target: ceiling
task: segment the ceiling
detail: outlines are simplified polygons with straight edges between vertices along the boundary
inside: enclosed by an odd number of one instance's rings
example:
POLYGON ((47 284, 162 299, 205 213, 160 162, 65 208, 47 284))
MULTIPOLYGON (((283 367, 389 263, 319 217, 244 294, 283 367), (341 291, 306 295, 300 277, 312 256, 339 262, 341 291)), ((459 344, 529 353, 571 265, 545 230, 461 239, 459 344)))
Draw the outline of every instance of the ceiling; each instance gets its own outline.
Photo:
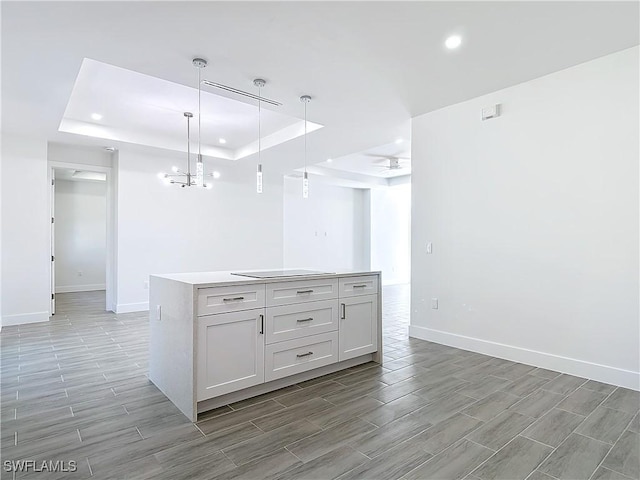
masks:
MULTIPOLYGON (((187 152, 187 123, 185 112, 192 113, 189 125, 192 152, 196 152, 200 128, 198 124, 198 76, 196 68, 192 66, 195 86, 187 86, 84 58, 59 128, 63 132, 187 152)), ((203 155, 228 160, 237 160, 256 153, 258 149, 258 113, 257 102, 240 95, 232 99, 201 90, 201 127, 202 135, 200 148, 203 155)), ((260 113, 261 148, 265 150, 298 137, 304 133, 304 120, 286 115, 264 108, 260 113)), ((308 121, 307 132, 312 132, 323 126, 308 121)))
MULTIPOLYGON (((324 126, 308 136, 308 164, 318 164, 326 170, 353 175, 354 164, 370 162, 362 152, 375 154, 400 139, 410 146, 410 119, 415 116, 550 73, 639 44, 638 2, 183 2, 2 2, 2 131, 60 142, 103 146, 109 144, 122 145, 126 140, 108 141, 58 130, 69 104, 69 114, 75 117, 87 114, 70 98, 85 58, 192 89, 195 83, 191 59, 197 55, 209 61, 204 78, 250 91, 254 77, 268 80, 263 95, 284 103, 266 110, 293 122, 303 116, 299 95, 308 94, 314 98, 308 105, 308 120, 324 126), (453 32, 462 36, 463 44, 457 51, 447 51, 442 43, 453 32)), ((302 139, 298 136, 263 152, 263 163, 286 173, 303 166, 302 139)), ((239 132, 232 148, 247 145, 248 137, 239 132)), ((145 117, 128 119, 147 129, 145 117)), ((233 94, 220 91, 218 96, 238 101, 233 94)), ((178 119, 172 136, 185 129, 178 119)), ((255 157, 249 153, 236 164, 255 157)), ((216 137, 207 140, 213 147, 216 137)))

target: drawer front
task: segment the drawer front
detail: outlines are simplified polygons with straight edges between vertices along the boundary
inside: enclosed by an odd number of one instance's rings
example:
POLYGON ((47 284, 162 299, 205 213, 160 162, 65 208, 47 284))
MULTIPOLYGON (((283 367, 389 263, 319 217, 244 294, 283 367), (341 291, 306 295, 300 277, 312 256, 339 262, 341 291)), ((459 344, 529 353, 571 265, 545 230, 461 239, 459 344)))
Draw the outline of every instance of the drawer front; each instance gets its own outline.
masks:
POLYGON ((377 294, 378 292, 378 275, 368 275, 366 276, 350 277, 340 278, 339 287, 340 297, 347 297, 364 295, 377 294))
POLYGON ((265 350, 265 381, 269 381, 292 375, 337 362, 339 354, 338 340, 339 336, 337 331, 298 339, 266 345, 265 350))
POLYGON ((265 307, 265 287, 263 283, 258 285, 230 286, 225 287, 205 288, 198 290, 197 313, 198 316, 260 308, 265 307))
POLYGON ((339 300, 328 300, 289 305, 271 307, 267 309, 266 328, 266 340, 267 344, 333 331, 338 329, 339 307, 339 300))
POLYGON ((338 298, 338 279, 320 279, 304 281, 295 281, 272 283, 266 285, 267 305, 270 306, 285 305, 312 301, 332 299, 338 298))

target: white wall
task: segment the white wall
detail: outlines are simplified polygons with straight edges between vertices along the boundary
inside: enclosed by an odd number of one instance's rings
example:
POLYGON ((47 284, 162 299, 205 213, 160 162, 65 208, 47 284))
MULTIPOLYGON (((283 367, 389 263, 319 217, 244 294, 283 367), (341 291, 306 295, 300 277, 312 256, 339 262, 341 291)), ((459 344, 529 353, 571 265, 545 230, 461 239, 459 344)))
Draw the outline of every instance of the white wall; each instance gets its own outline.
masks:
POLYGON ((371 264, 372 270, 382 270, 382 281, 384 285, 405 284, 410 282, 410 267, 411 257, 410 253, 411 191, 411 185, 409 183, 385 188, 375 188, 371 190, 371 264))
POLYGON ((48 321, 50 298, 49 258, 50 245, 49 241, 50 219, 47 180, 47 143, 43 139, 15 136, 2 133, 2 183, 1 188, 2 202, 2 270, 2 326, 44 321, 48 321))
POLYGON ((310 195, 306 200, 302 196, 301 179, 287 177, 284 181, 284 266, 288 268, 306 268, 327 271, 335 271, 347 269, 368 269, 368 222, 365 218, 368 211, 368 194, 363 190, 329 185, 316 178, 310 179, 310 195))
POLYGON ((282 185, 265 177, 264 193, 260 195, 255 192, 255 166, 220 168, 223 176, 214 182, 214 188, 210 190, 163 185, 156 175, 160 171, 169 171, 173 164, 182 165, 183 155, 158 152, 154 154, 122 148, 119 153, 118 168, 117 233, 117 313, 148 309, 148 291, 145 287, 149 274, 206 271, 281 268, 283 263, 282 241, 283 229, 282 185))
POLYGON ((638 176, 639 142, 638 47, 566 69, 545 77, 415 118, 412 129, 413 189, 412 208, 412 296, 411 335, 639 389, 640 359, 638 252, 639 241, 638 176), (497 103, 503 106, 502 117, 480 122, 481 107, 497 103), (434 242, 433 254, 427 256, 424 246, 428 240, 434 242), (439 298, 439 310, 430 309, 430 298, 439 298))
POLYGON ((55 254, 56 258, 55 285, 55 293, 105 290, 106 261, 106 182, 101 182, 55 180, 55 254))

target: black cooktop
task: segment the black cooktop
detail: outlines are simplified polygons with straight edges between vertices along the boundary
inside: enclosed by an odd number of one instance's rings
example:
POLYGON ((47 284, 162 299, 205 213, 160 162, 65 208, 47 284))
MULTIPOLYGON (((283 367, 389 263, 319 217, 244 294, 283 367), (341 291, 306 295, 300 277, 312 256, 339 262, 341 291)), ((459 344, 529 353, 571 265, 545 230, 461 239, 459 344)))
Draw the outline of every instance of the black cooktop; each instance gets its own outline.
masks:
POLYGON ((283 269, 283 270, 264 271, 250 272, 235 272, 231 273, 232 275, 243 276, 253 278, 263 279, 285 277, 316 275, 330 274, 335 272, 325 272, 309 270, 304 270, 294 269, 288 270, 283 269))

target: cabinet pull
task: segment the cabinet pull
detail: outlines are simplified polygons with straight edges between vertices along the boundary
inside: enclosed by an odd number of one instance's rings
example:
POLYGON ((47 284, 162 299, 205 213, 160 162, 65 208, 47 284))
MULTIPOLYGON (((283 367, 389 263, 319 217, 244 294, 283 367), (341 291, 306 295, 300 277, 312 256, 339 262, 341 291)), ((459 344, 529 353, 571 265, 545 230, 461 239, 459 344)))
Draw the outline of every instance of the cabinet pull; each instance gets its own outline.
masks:
POLYGON ((313 354, 313 352, 309 352, 302 354, 298 354, 296 355, 298 359, 299 358, 309 356, 313 354))
POLYGON ((309 318, 302 319, 298 319, 297 322, 302 323, 300 322, 305 322, 312 321, 313 319, 313 317, 309 317, 309 318))
POLYGON ((239 301, 244 300, 245 297, 244 296, 240 296, 240 297, 227 298, 223 298, 223 302, 235 301, 239 301))
POLYGON ((297 294, 304 294, 311 293, 315 290, 312 289, 308 289, 310 290, 299 290, 298 289, 297 294))
POLYGON ((258 316, 260 317, 260 322, 261 324, 259 334, 264 334, 264 315, 262 314, 258 316))
POLYGON ((366 284, 364 285, 355 285, 354 284, 353 289, 358 288, 366 288, 367 285, 366 284))
POLYGON ((347 318, 346 317, 346 306, 343 302, 341 305, 341 314, 340 318, 343 319, 347 318))

